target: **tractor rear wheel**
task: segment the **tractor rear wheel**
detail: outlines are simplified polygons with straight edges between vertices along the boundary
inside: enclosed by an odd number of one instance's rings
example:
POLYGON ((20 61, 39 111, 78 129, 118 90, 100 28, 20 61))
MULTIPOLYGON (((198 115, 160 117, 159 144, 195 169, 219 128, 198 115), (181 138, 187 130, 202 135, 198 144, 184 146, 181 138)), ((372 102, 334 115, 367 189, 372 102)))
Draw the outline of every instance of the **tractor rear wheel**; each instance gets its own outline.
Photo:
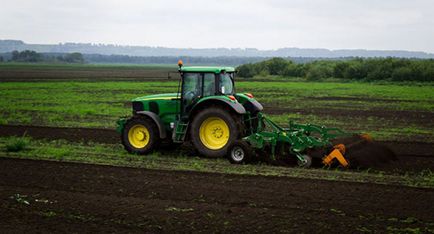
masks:
POLYGON ((157 127, 153 121, 147 118, 141 117, 131 117, 126 123, 121 136, 122 143, 124 147, 129 153, 140 154, 146 154, 152 151, 156 146, 160 140, 157 127))
POLYGON ((198 113, 193 120, 190 131, 190 136, 193 144, 201 155, 212 158, 223 157, 227 155, 227 151, 229 147, 239 136, 239 131, 237 124, 238 119, 227 111, 218 107, 210 107, 203 110, 198 113))

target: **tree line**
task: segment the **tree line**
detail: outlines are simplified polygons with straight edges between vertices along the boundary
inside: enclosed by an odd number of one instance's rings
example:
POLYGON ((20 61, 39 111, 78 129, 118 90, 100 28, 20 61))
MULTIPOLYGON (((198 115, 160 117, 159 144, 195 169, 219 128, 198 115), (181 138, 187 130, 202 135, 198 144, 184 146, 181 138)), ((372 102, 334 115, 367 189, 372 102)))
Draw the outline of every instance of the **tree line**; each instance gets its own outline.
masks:
POLYGON ((47 62, 86 63, 123 64, 167 64, 176 65, 179 59, 183 60, 185 64, 204 65, 214 65, 237 66, 241 64, 260 62, 269 58, 257 57, 235 57, 231 56, 211 57, 189 56, 140 56, 118 55, 87 54, 75 53, 40 53, 30 50, 24 50, 23 52, 15 51, 4 53, 0 53, 0 62, 8 62, 6 61, 15 62, 47 62))
POLYGON ((85 61, 83 55, 80 53, 75 53, 57 54, 49 55, 30 50, 18 51, 15 50, 10 53, 6 53, 0 56, 0 62, 27 62, 31 63, 42 62, 53 63, 57 62, 66 63, 84 63, 85 61))
POLYGON ((241 64, 258 62, 268 59, 261 57, 245 57, 227 56, 213 57, 191 56, 140 56, 118 55, 112 55, 90 54, 84 54, 85 60, 90 63, 117 63, 140 64, 169 64, 176 65, 179 59, 183 60, 184 64, 205 65, 218 65, 237 66, 241 64))
POLYGON ((416 58, 434 58, 434 54, 422 52, 393 50, 374 50, 352 49, 345 49, 333 50, 317 48, 283 48, 267 50, 261 50, 254 48, 173 48, 163 47, 141 46, 135 46, 94 43, 70 43, 48 44, 30 44, 20 40, 0 40, 0 52, 6 52, 14 50, 24 50, 47 51, 58 53, 62 53, 79 52, 85 54, 102 54, 106 55, 117 54, 145 57, 156 56, 169 56, 178 57, 182 56, 195 57, 265 57, 269 58, 274 57, 302 57, 325 58, 336 58, 356 56, 359 57, 389 57, 416 58))
MULTIPOLYGON (((110 64, 168 64, 175 65, 179 59, 182 59, 186 65, 207 65, 230 66, 238 66, 242 64, 255 63, 271 59, 271 57, 252 57, 230 56, 209 57, 195 56, 134 56, 114 54, 112 55, 92 54, 68 53, 40 52, 38 53, 34 51, 28 50, 27 51, 17 52, 19 51, 13 52, 0 53, 0 63, 2 61, 41 62, 68 62, 75 61, 81 63, 88 63, 95 64, 99 63, 110 64), (12 53, 19 56, 13 58, 12 53)), ((332 58, 297 57, 282 57, 297 63, 305 63, 318 60, 347 60, 352 59, 352 57, 332 58)))
POLYGON ((368 81, 381 80, 404 81, 434 81, 434 59, 416 59, 394 58, 356 58, 348 60, 327 60, 315 61, 304 63, 296 63, 290 60, 282 58, 273 58, 262 62, 245 64, 237 67, 238 72, 238 76, 243 77, 266 76, 271 75, 287 77, 301 77, 310 80, 319 80, 327 78, 338 78, 350 80, 363 80, 368 81))

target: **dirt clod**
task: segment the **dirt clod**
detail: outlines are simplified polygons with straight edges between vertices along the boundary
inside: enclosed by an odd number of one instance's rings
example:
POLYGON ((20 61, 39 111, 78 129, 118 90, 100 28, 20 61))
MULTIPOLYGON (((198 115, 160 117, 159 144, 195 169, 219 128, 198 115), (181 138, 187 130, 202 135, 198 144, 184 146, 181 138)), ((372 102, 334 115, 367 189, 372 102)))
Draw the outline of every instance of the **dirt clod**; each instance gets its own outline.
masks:
POLYGON ((355 147, 347 149, 345 156, 350 162, 351 167, 355 168, 359 167, 360 168, 380 168, 384 164, 397 160, 397 156, 391 149, 384 145, 380 143, 374 142, 364 142, 355 147))

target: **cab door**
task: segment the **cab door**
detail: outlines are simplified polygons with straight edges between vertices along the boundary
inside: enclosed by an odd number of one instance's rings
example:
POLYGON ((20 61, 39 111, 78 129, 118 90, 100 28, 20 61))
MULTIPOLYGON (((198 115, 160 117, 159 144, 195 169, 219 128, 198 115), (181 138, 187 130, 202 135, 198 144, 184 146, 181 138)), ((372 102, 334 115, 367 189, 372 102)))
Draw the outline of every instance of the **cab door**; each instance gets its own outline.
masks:
POLYGON ((181 97, 181 116, 183 117, 187 117, 187 119, 189 114, 191 110, 191 109, 194 105, 200 98, 202 95, 202 79, 203 75, 200 73, 184 73, 183 76, 182 92, 181 97))
POLYGON ((181 117, 188 117, 193 106, 202 98, 208 96, 212 96, 216 94, 216 77, 214 73, 184 73, 181 100, 182 98, 181 107, 181 117))

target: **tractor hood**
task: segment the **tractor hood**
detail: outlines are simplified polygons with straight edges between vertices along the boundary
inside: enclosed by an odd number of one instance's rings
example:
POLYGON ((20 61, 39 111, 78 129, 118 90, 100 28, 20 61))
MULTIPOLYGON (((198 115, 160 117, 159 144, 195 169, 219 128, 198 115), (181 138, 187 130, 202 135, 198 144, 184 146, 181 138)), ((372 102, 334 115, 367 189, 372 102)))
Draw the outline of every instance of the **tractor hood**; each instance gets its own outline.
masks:
MULTIPOLYGON (((178 93, 167 93, 165 94, 161 94, 151 95, 139 97, 133 99, 132 102, 140 101, 157 100, 170 100, 176 98, 177 98, 177 94, 178 93)), ((178 96, 179 98, 180 96, 180 95, 178 96)))

